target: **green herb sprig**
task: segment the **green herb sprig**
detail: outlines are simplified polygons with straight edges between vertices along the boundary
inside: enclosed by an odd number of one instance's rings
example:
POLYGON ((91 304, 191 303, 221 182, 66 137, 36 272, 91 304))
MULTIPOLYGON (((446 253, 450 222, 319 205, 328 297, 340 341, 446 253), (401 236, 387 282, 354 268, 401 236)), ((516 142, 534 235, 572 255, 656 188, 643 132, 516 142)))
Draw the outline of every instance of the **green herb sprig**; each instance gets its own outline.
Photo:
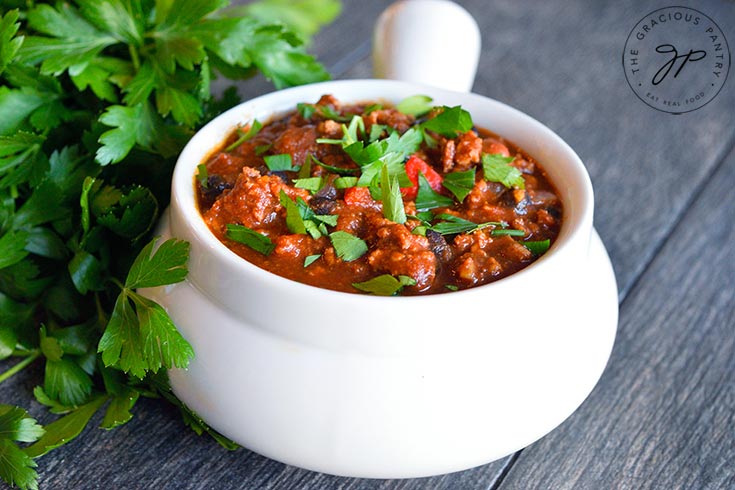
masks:
MULTIPOLYGON (((194 353, 160 306, 139 293, 136 289, 174 283, 184 278, 189 245, 179 241, 151 242, 151 231, 169 200, 169 184, 176 155, 202 123, 239 102, 235 90, 227 90, 218 101, 210 96, 210 81, 216 76, 242 80, 260 71, 278 88, 327 79, 326 70, 303 49, 310 35, 339 12, 338 0, 311 0, 307 2, 258 1, 241 8, 225 9, 227 0, 178 0, 147 2, 111 0, 77 0, 73 2, 10 2, 22 7, 0 11, 0 281, 0 360, 4 360, 0 383, 37 362, 45 366, 32 395, 59 418, 42 428, 20 407, 0 405, 0 478, 22 489, 37 488, 36 458, 78 436, 96 412, 104 409, 103 428, 111 428, 126 422, 140 394, 158 394, 180 406, 186 423, 199 433, 206 432, 230 449, 235 446, 204 424, 172 395, 164 379, 166 367, 185 366, 194 353)), ((199 169, 200 185, 207 186, 206 167, 199 169)))

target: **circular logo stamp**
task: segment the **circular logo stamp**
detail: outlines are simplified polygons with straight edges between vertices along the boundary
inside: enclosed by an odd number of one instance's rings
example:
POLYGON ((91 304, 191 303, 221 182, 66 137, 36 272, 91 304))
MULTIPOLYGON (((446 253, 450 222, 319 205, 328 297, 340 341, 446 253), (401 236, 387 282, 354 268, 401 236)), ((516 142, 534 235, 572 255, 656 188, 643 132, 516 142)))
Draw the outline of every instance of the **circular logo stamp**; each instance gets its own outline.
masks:
POLYGON ((728 44, 721 29, 710 17, 692 8, 672 6, 655 10, 644 17, 634 26, 626 41, 622 59, 625 75, 629 85, 638 98, 654 109, 674 114, 686 113, 700 108, 712 100, 723 87, 729 71, 731 58, 728 44))

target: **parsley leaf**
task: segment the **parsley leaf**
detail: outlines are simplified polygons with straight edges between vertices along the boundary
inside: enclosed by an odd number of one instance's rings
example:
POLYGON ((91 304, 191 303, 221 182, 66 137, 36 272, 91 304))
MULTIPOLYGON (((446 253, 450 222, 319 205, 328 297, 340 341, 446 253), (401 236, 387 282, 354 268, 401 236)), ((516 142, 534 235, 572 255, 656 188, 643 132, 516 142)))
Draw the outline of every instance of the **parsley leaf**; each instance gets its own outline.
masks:
POLYGON ((10 440, 4 438, 0 440, 0 476, 11 486, 17 486, 23 490, 38 490, 38 486, 36 480, 38 477, 36 470, 37 465, 34 460, 10 440))
POLYGON ((243 132, 238 130, 240 134, 239 138, 230 145, 225 148, 225 151, 228 152, 232 151, 243 143, 253 138, 262 129, 262 125, 256 118, 248 127, 247 131, 243 132))
POLYGON ((201 164, 197 166, 197 174, 196 179, 200 186, 204 189, 208 189, 208 177, 209 179, 208 170, 206 164, 201 164))
POLYGON ((131 289, 162 286, 177 283, 183 281, 188 271, 186 266, 190 245, 185 241, 170 239, 166 241, 152 254, 158 239, 150 241, 140 253, 129 270, 125 284, 126 288, 131 289))
POLYGON ((316 192, 320 190, 323 186, 324 182, 322 177, 309 177, 307 178, 294 179, 293 182, 294 187, 308 190, 312 192, 316 192))
POLYGON ((383 210, 383 214, 385 218, 400 224, 406 223, 406 216, 401 192, 398 184, 397 179, 389 177, 388 167, 383 165, 381 176, 381 183, 383 210))
POLYGON ((44 434, 44 430, 23 408, 0 404, 0 439, 7 439, 20 442, 34 442, 44 434))
POLYGON ((361 239, 347 232, 341 231, 336 231, 328 235, 338 257, 347 262, 353 261, 363 256, 368 250, 367 244, 361 239))
POLYGON ((71 412, 45 426, 45 433, 39 440, 32 445, 23 450, 30 457, 35 458, 39 457, 77 437, 86 426, 92 416, 102 405, 108 397, 100 396, 93 399, 89 402, 75 409, 71 412))
POLYGON ((516 236, 520 237, 525 236, 525 232, 523 230, 509 229, 495 229, 490 233, 494 236, 501 236, 505 235, 510 236, 516 236))
POLYGON ((470 114, 459 106, 451 107, 443 106, 442 111, 437 116, 422 123, 421 127, 439 134, 448 138, 456 138, 459 133, 464 133, 469 131, 473 128, 473 123, 470 114))
POLYGON ((282 189, 279 194, 280 203, 286 210, 286 223, 290 232, 298 234, 306 234, 307 231, 305 223, 306 213, 301 209, 308 208, 304 202, 304 207, 298 206, 282 189))
POLYGON ((402 290, 405 286, 412 286, 416 285, 416 281, 409 276, 401 275, 396 278, 389 274, 385 274, 373 278, 367 281, 359 283, 352 283, 352 286, 359 290, 373 294, 383 296, 391 296, 396 294, 402 290))
POLYGON ((177 330, 167 313, 161 306, 132 290, 136 288, 153 287, 176 283, 183 280, 187 272, 186 264, 190 245, 186 242, 170 239, 163 243, 156 252, 151 254, 158 240, 154 239, 139 254, 130 270, 106 328, 100 340, 98 348, 105 366, 114 366, 141 379, 148 372, 157 372, 160 368, 185 367, 194 354, 190 345, 177 330))
POLYGON ((279 21, 285 23, 305 40, 315 34, 321 25, 331 22, 341 12, 341 3, 337 0, 263 0, 247 5, 247 11, 259 19, 266 21, 279 21))
POLYGON ((6 67, 13 59, 23 41, 23 37, 15 37, 21 24, 18 22, 19 16, 19 10, 9 10, 4 16, 0 17, 0 75, 4 71, 6 67))
POLYGON ((358 171, 357 169, 353 169, 338 167, 326 164, 316 159, 313 155, 309 154, 310 159, 309 160, 314 163, 333 173, 340 175, 355 175, 358 171))
POLYGON ((27 454, 16 445, 13 441, 24 442, 33 442, 44 435, 44 430, 23 408, 0 404, 0 476, 11 485, 16 485, 22 489, 38 489, 36 482, 37 474, 34 469, 37 465, 27 454))
POLYGON ((307 120, 311 119, 312 116, 316 110, 316 106, 311 104, 303 103, 297 103, 297 110, 303 119, 307 120))
POLYGON ((292 233, 301 234, 310 234, 312 238, 317 239, 327 233, 324 225, 336 226, 338 215, 317 215, 300 196, 294 202, 282 189, 279 194, 280 202, 286 210, 286 223, 288 228, 292 233))
POLYGON ((140 104, 132 107, 122 106, 110 106, 99 119, 101 123, 114 128, 105 132, 100 136, 99 141, 102 145, 97 151, 96 160, 103 165, 120 162, 132 149, 137 142, 144 147, 151 148, 155 135, 153 115, 147 104, 140 104))
POLYGON ((434 106, 430 103, 434 100, 430 97, 425 95, 416 95, 405 98, 396 105, 396 109, 402 113, 419 117, 429 112, 434 106))
POLYGON ((75 362, 67 358, 62 358, 57 360, 47 359, 45 369, 45 380, 44 391, 53 399, 57 400, 62 404, 68 406, 76 406, 84 403, 91 393, 92 385, 92 380, 86 372, 75 362))
POLYGON ((33 442, 44 435, 44 430, 23 408, 0 404, 0 477, 11 485, 17 485, 21 488, 28 488, 37 489, 36 479, 38 476, 35 471, 36 463, 13 442, 33 442))
POLYGON ((264 159, 266 166, 272 171, 295 171, 299 169, 293 166, 292 158, 290 154, 279 154, 275 155, 265 156, 264 159))
POLYGON ((460 203, 462 203, 466 197, 472 190, 474 188, 475 180, 475 169, 474 167, 466 171, 449 173, 445 175, 442 184, 445 188, 452 192, 460 203))
POLYGON ((312 264, 322 256, 322 254, 317 254, 313 255, 310 255, 305 258, 303 266, 305 268, 312 264))
POLYGON ((454 202, 451 198, 442 195, 434 191, 431 187, 423 173, 419 171, 418 178, 418 191, 415 203, 417 211, 428 211, 428 210, 440 207, 448 207, 452 206, 454 202))
POLYGON ((242 225, 234 224, 227 224, 227 237, 232 240, 245 245, 265 255, 269 255, 275 248, 275 244, 266 236, 242 225))
POLYGON ((11 232, 6 233, 0 237, 0 269, 4 268, 19 262, 29 254, 25 249, 28 242, 29 234, 25 231, 11 232))
POLYGON ((550 247, 550 239, 539 241, 527 241, 521 242, 524 246, 530 250, 534 255, 541 255, 545 253, 550 247))
POLYGON ((443 235, 456 234, 468 232, 472 232, 489 227, 501 227, 508 226, 504 223, 500 222, 488 222, 480 224, 449 214, 440 214, 436 216, 436 218, 444 221, 431 226, 430 229, 443 235))
POLYGON ((332 183, 335 189, 344 189, 356 186, 358 182, 358 177, 338 177, 332 183))
POLYGON ((505 157, 500 154, 482 154, 482 160, 483 172, 485 180, 502 183, 506 188, 512 188, 525 189, 525 182, 520 171, 515 167, 510 164, 516 157, 505 157))

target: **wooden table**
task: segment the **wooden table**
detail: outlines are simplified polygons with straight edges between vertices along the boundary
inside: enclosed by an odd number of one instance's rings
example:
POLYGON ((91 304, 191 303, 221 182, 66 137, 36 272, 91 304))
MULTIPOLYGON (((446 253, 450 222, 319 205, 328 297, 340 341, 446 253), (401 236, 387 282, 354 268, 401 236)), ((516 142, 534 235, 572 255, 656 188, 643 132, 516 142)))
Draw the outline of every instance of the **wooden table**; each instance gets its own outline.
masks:
MULTIPOLYGON (((243 449, 231 453, 184 428, 176 411, 159 400, 141 400, 130 423, 109 433, 91 425, 76 441, 38 460, 42 488, 67 489, 437 489, 545 489, 568 488, 593 489, 735 489, 735 191, 735 74, 731 73, 721 93, 704 108, 679 116, 656 111, 638 100, 626 82, 620 57, 629 31, 646 14, 671 3, 690 5, 716 20, 735 50, 735 3, 729 1, 690 2, 569 0, 552 2, 460 0, 481 25, 484 46, 474 91, 513 105, 549 126, 575 149, 589 169, 596 195, 595 224, 612 258, 619 286, 620 316, 617 340, 605 374, 584 404, 556 430, 520 452, 481 467, 449 475, 413 480, 373 480, 332 477, 286 466, 243 449)), ((344 0, 344 14, 315 38, 312 48, 337 79, 370 77, 370 42, 373 20, 391 2, 344 0)), ((37 366, 1 385, 0 400, 29 406, 31 390, 41 377, 37 366)), ((272 90, 262 79, 240 85, 241 95, 246 98, 272 90)))

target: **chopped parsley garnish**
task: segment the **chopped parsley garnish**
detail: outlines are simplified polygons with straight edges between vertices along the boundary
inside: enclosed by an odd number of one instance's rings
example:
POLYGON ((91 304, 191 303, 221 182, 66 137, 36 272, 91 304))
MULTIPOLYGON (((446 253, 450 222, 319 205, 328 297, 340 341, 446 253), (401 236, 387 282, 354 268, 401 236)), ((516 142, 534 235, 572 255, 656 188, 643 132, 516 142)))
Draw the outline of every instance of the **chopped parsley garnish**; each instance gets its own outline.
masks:
POLYGON ((442 184, 445 188, 452 192, 460 203, 461 203, 472 190, 475 183, 475 174, 476 170, 474 167, 469 170, 460 172, 453 172, 445 175, 442 184))
POLYGON ((377 140, 382 136, 383 132, 388 131, 394 129, 391 127, 386 125, 380 124, 373 124, 371 127, 369 137, 369 142, 371 143, 377 140))
POLYGON ((368 105, 365 109, 364 112, 365 115, 369 115, 370 113, 383 108, 382 104, 376 103, 368 105))
POLYGON ((361 291, 382 296, 391 296, 397 294, 406 286, 412 286, 416 285, 416 281, 409 276, 401 275, 397 278, 389 274, 384 274, 360 283, 352 283, 352 286, 361 291))
POLYGON ((306 120, 310 120, 315 113, 319 114, 326 119, 331 119, 340 122, 348 122, 352 116, 350 115, 340 115, 333 107, 326 105, 320 105, 305 103, 297 103, 297 110, 302 117, 306 120))
POLYGON ((264 159, 266 166, 272 171, 297 171, 298 167, 293 166, 292 158, 290 154, 280 154, 276 155, 265 156, 264 159))
POLYGON ((260 145, 255 147, 255 153, 257 156, 261 156, 268 151, 269 151, 272 146, 272 144, 263 144, 265 145, 260 145))
POLYGON ((311 191, 312 193, 320 190, 323 186, 323 177, 311 177, 298 179, 293 180, 294 187, 303 189, 311 191))
POLYGON ((418 117, 427 113, 434 107, 431 103, 433 99, 431 97, 424 95, 414 95, 404 99, 396 105, 396 109, 402 113, 418 117))
POLYGON ((541 255, 545 253, 550 247, 550 239, 539 241, 530 241, 520 242, 527 248, 535 255, 541 255))
POLYGON ((509 188, 525 189, 525 182, 519 169, 510 165, 516 157, 505 157, 500 154, 482 154, 482 160, 483 172, 485 180, 500 183, 509 188))
POLYGON ((322 254, 316 254, 314 255, 310 255, 305 258, 303 266, 305 268, 311 265, 312 264, 322 256, 322 254))
POLYGON ((345 122, 349 121, 352 116, 348 114, 342 115, 330 106, 326 105, 319 105, 315 107, 321 115, 327 119, 331 119, 340 122, 345 122))
POLYGON ((383 214, 385 218, 397 223, 402 224, 406 222, 406 216, 401 191, 396 178, 390 178, 387 166, 383 166, 381 174, 381 198, 383 205, 383 214))
POLYGON ((310 219, 318 221, 327 224, 331 226, 336 226, 340 215, 320 215, 312 214, 310 219))
POLYGON ((511 229, 495 229, 491 231, 491 235, 496 236, 501 236, 505 235, 510 236, 516 236, 520 237, 525 236, 525 232, 521 230, 511 229))
POLYGON ((467 132, 472 129, 473 123, 470 114, 459 106, 449 107, 443 106, 443 111, 435 117, 426 121, 420 125, 422 128, 432 131, 448 138, 456 138, 458 134, 467 132))
POLYGON ((317 239, 328 233, 326 229, 325 225, 336 226, 339 215, 316 215, 308 205, 301 197, 297 197, 295 201, 290 198, 282 189, 279 194, 280 203, 287 210, 286 223, 290 232, 297 234, 309 234, 312 238, 317 239))
POLYGON ((201 164, 197 166, 198 173, 196 177, 198 182, 203 189, 208 189, 208 170, 206 164, 201 164))
POLYGON ((229 152, 240 146, 243 143, 253 138, 262 128, 262 125, 256 118, 245 133, 239 129, 237 131, 240 135, 238 139, 229 146, 225 148, 225 151, 229 152))
POLYGON ((303 179, 311 177, 312 164, 313 158, 311 154, 308 154, 305 160, 303 165, 299 169, 297 175, 297 179, 303 179))
POLYGON ((341 231, 336 231, 328 235, 338 257, 347 262, 353 261, 363 256, 368 251, 368 247, 365 241, 347 232, 341 231))
POLYGON ((503 222, 487 222, 479 224, 451 214, 441 213, 434 218, 442 221, 429 227, 431 230, 444 235, 448 235, 473 232, 479 230, 489 227, 493 227, 497 229, 492 230, 491 234, 496 235, 524 236, 524 232, 520 230, 507 229, 507 223, 503 222))
POLYGON ((446 283, 445 288, 451 291, 457 291, 460 289, 455 285, 447 284, 446 283))
POLYGON ((275 245, 268 236, 262 234, 242 225, 236 224, 227 224, 227 230, 226 234, 228 238, 236 242, 241 243, 264 255, 268 255, 275 249, 275 245))
POLYGON ((333 186, 337 189, 344 189, 357 186, 358 181, 358 177, 337 177, 333 182, 333 186))
POLYGON ((310 120, 312 116, 316 110, 316 106, 312 104, 302 103, 297 103, 297 110, 303 119, 310 120))
POLYGON ((307 160, 314 163, 331 172, 340 175, 354 175, 358 173, 358 169, 351 169, 338 167, 326 164, 322 162, 317 159, 313 155, 309 154, 309 158, 307 160))
POLYGON ((295 202, 281 189, 279 196, 281 205, 285 208, 287 213, 286 218, 287 229, 291 232, 297 234, 306 234, 307 232, 306 226, 304 222, 307 214, 306 210, 310 210, 304 201, 299 196, 300 203, 295 202))
POLYGON ((434 191, 431 187, 423 173, 419 171, 418 178, 418 191, 415 203, 417 211, 427 211, 431 209, 442 207, 451 207, 455 202, 450 197, 444 196, 434 191))

